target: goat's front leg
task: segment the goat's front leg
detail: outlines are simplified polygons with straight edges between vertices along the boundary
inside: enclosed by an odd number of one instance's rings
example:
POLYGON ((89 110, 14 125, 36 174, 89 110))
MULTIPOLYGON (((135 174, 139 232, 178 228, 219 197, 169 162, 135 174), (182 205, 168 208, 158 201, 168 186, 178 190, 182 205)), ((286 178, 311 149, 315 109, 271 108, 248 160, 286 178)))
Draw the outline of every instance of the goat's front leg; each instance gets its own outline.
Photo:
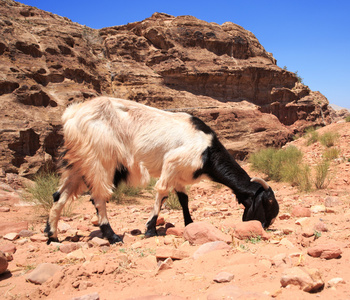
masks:
POLYGON ((107 217, 106 206, 106 201, 97 198, 96 200, 95 198, 91 200, 94 203, 96 210, 97 213, 99 226, 101 231, 102 231, 103 237, 107 238, 110 243, 112 244, 120 242, 122 242, 122 238, 116 234, 115 233, 111 227, 107 217))
POLYGON ((161 207, 163 203, 164 203, 168 196, 168 192, 166 191, 161 191, 163 192, 158 191, 156 197, 156 201, 155 201, 153 209, 149 218, 146 224, 146 229, 145 236, 148 237, 156 236, 157 235, 156 228, 156 224, 161 207))

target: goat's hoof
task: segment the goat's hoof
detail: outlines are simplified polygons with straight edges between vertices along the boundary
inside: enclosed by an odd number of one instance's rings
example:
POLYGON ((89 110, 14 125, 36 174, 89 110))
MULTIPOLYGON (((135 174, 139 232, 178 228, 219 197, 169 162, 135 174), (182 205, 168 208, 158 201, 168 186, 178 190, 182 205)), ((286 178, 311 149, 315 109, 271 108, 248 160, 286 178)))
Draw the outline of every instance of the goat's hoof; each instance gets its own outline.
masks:
POLYGON ((145 233, 145 238, 147 238, 151 237, 156 236, 158 235, 156 230, 154 229, 148 229, 145 233))
POLYGON ((53 242, 59 243, 59 241, 57 237, 55 238, 49 237, 46 243, 47 243, 48 246, 51 242, 53 242))
POLYGON ((123 243, 123 241, 121 237, 120 237, 116 234, 115 233, 112 237, 108 238, 109 243, 111 244, 120 243, 120 242, 123 243))

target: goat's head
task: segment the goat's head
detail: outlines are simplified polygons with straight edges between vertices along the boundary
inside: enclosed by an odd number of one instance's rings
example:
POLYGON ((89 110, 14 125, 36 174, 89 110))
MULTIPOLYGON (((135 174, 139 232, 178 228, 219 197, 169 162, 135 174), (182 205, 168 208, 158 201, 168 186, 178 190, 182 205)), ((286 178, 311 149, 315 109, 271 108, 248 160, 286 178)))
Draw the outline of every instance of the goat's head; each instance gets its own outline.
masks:
POLYGON ((255 220, 259 220, 264 228, 268 228, 271 224, 272 225, 279 212, 279 205, 271 188, 263 179, 257 178, 252 178, 251 181, 261 184, 262 188, 258 190, 252 199, 250 206, 246 206, 244 212, 243 217, 243 221, 255 220))

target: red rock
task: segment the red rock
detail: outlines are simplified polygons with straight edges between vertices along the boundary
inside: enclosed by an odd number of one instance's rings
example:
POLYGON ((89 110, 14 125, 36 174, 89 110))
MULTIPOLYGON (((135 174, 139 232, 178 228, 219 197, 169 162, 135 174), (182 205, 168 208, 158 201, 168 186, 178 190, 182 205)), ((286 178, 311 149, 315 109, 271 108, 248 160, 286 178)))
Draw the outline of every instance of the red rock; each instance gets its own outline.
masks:
POLYGON ((0 274, 2 274, 6 271, 8 266, 8 262, 6 257, 5 255, 1 250, 0 253, 0 274))
POLYGON ((9 212, 10 211, 10 207, 0 207, 0 212, 9 212))
POLYGON ((44 235, 42 234, 34 234, 34 235, 30 237, 30 240, 33 242, 45 242, 49 239, 44 235))
POLYGON ((223 241, 229 243, 233 242, 232 241, 231 237, 223 233, 218 229, 214 226, 208 223, 204 222, 195 222, 186 226, 184 232, 183 237, 187 240, 192 244, 200 245, 208 242, 217 241, 223 241))
POLYGON ((229 282, 234 278, 234 275, 232 273, 226 272, 221 272, 216 275, 215 276, 213 280, 216 282, 220 283, 229 282))
POLYGON ((28 222, 26 221, 22 221, 20 222, 0 222, 0 235, 4 235, 8 233, 16 232, 18 233, 22 230, 28 230, 28 222))
POLYGON ((158 217, 156 224, 156 226, 160 226, 165 225, 165 221, 164 217, 158 217))
POLYGON ((16 251, 16 245, 12 243, 6 243, 8 244, 4 244, 0 245, 0 251, 9 253, 14 254, 16 251))
POLYGON ((226 249, 227 250, 231 249, 231 248, 226 242, 220 241, 213 241, 215 242, 210 242, 203 244, 194 252, 193 257, 195 259, 196 259, 205 254, 213 251, 226 249))
POLYGON ((321 244, 310 248, 308 248, 308 254, 313 257, 318 257, 326 259, 331 259, 340 257, 340 256, 342 253, 342 251, 338 245, 334 244, 321 244))
POLYGON ((316 269, 309 269, 297 267, 293 267, 285 270, 282 274, 280 281, 283 288, 289 285, 296 285, 301 289, 306 292, 316 292, 324 287, 324 282, 319 271, 316 269))
POLYGON ((90 294, 87 294, 85 295, 72 298, 69 300, 100 300, 100 297, 98 293, 94 293, 90 294))
POLYGON ((311 210, 308 208, 303 207, 299 206, 295 206, 297 207, 294 207, 291 213, 292 216, 295 217, 311 217, 311 210))
POLYGON ((185 251, 179 249, 164 247, 158 247, 156 250, 156 258, 159 260, 170 258, 173 260, 180 260, 189 257, 189 254, 185 251))
POLYGON ((60 251, 67 254, 78 249, 79 248, 78 244, 74 243, 68 243, 66 244, 61 244, 59 248, 60 251))
POLYGON ((183 236, 184 230, 184 228, 171 227, 166 230, 166 235, 174 235, 179 237, 183 236))
POLYGON ((54 274, 62 269, 62 267, 58 265, 54 264, 46 263, 42 263, 37 266, 33 271, 26 276, 26 280, 36 284, 42 284, 45 282, 54 275, 54 274))
POLYGON ((244 239, 255 238, 259 236, 263 239, 265 240, 269 239, 269 235, 264 230, 260 221, 252 220, 254 221, 249 221, 240 223, 236 225, 234 233, 235 237, 239 238, 240 239, 244 239))

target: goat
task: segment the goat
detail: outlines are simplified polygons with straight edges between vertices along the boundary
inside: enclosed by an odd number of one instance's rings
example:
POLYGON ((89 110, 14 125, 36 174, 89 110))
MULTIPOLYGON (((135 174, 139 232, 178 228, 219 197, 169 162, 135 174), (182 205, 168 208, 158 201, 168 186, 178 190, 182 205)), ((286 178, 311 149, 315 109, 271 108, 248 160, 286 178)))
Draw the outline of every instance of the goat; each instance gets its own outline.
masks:
POLYGON ((89 189, 97 212, 99 225, 103 235, 112 244, 123 240, 114 233, 109 223, 106 212, 106 205, 112 193, 113 186, 117 187, 123 181, 131 185, 145 185, 151 177, 159 178, 155 185, 156 197, 153 209, 147 222, 145 236, 156 236, 156 223, 160 209, 167 197, 170 189, 174 189, 182 207, 185 226, 193 222, 188 207, 188 197, 184 186, 197 182, 205 177, 231 188, 239 201, 245 208, 242 221, 259 220, 264 228, 270 226, 280 209, 272 190, 264 180, 255 178, 251 179, 224 147, 213 130, 199 119, 186 113, 175 113, 146 106, 133 101, 106 97, 99 97, 83 103, 73 104, 67 108, 62 117, 65 149, 62 159, 62 172, 59 190, 53 195, 54 203, 51 209, 45 230, 49 238, 48 242, 57 241, 57 224, 63 207, 67 200, 89 189))

